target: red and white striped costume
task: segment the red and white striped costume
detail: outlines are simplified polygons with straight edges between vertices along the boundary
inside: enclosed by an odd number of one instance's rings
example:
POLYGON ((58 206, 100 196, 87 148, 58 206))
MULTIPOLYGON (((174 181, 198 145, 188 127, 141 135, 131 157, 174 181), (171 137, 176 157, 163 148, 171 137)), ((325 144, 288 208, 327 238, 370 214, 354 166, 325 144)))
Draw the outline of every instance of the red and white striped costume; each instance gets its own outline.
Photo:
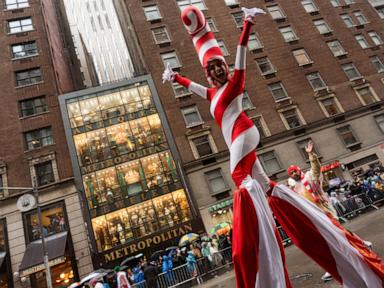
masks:
MULTIPOLYGON (((242 99, 244 88, 247 44, 252 24, 246 19, 237 49, 234 74, 221 87, 207 88, 177 74, 172 79, 198 95, 210 101, 210 111, 221 129, 226 143, 230 151, 230 166, 233 179, 239 189, 234 193, 233 218, 233 249, 237 286, 243 288, 252 287, 266 287, 270 288, 291 287, 285 267, 284 253, 276 226, 264 195, 268 190, 270 207, 281 224, 295 243, 346 287, 360 288, 365 287, 382 287, 383 269, 379 259, 362 245, 361 240, 357 239, 341 227, 330 223, 330 219, 318 208, 284 186, 271 183, 262 168, 255 152, 260 137, 257 128, 242 110, 242 99), (319 247, 312 245, 319 242, 325 244, 319 247)), ((212 59, 217 58, 223 59, 222 54, 202 12, 195 7, 190 6, 182 11, 182 21, 191 35, 203 67, 212 59)))

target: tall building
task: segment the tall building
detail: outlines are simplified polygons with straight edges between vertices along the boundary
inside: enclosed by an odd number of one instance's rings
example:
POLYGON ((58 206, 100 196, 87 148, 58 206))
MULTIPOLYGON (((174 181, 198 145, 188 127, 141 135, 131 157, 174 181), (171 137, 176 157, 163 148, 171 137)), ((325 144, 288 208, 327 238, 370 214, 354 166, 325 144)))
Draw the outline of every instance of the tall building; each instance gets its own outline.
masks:
POLYGON ((243 101, 243 108, 259 129, 262 139, 258 149, 258 156, 270 178, 283 182, 287 177, 285 170, 291 163, 305 168, 309 167, 304 147, 311 138, 324 166, 325 185, 344 179, 351 179, 351 173, 365 169, 384 159, 384 113, 383 104, 384 94, 383 1, 326 0, 277 1, 199 0, 167 0, 149 1, 131 0, 125 2, 146 61, 170 124, 182 161, 207 230, 216 224, 231 219, 231 197, 233 186, 229 169, 229 153, 220 131, 209 112, 209 103, 176 84, 162 83, 161 76, 167 62, 174 70, 200 84, 208 85, 191 40, 180 20, 180 10, 191 4, 198 6, 203 12, 222 49, 228 64, 233 68, 238 40, 242 29, 242 17, 241 6, 263 8, 268 15, 258 17, 248 44, 246 92, 243 101))
POLYGON ((0 18, 3 28, 0 34, 0 57, 1 61, 0 78, 1 99, 0 132, 0 187, 10 187, 9 189, 0 188, 0 287, 45 287, 45 277, 37 212, 35 208, 26 212, 19 212, 16 202, 26 189, 15 190, 11 187, 30 187, 37 184, 39 193, 39 201, 42 208, 42 223, 47 245, 54 287, 71 283, 77 278, 90 272, 92 268, 87 234, 85 228, 77 189, 73 180, 73 174, 59 109, 58 95, 67 92, 83 88, 82 81, 63 7, 59 1, 33 0, 3 0, 0 18))
POLYGON ((75 0, 63 0, 66 9, 71 30, 84 77, 84 82, 87 87, 91 87, 98 83, 101 85, 131 78, 136 75, 133 61, 120 24, 115 10, 114 1, 96 0, 77 1, 75 0), (92 73, 93 69, 96 73, 96 79, 92 79, 92 73))

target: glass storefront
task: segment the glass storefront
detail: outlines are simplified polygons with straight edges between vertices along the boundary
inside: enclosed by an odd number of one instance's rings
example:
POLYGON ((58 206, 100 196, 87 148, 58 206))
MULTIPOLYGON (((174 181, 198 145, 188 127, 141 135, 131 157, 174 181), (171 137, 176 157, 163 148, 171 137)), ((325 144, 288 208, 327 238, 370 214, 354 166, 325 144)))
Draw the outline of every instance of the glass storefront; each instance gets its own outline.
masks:
POLYGON ((69 122, 81 175, 84 192, 90 213, 93 231, 98 252, 102 252, 137 239, 191 220, 190 207, 166 139, 160 118, 154 104, 148 82, 145 81, 131 85, 90 95, 75 97, 66 100, 69 122))

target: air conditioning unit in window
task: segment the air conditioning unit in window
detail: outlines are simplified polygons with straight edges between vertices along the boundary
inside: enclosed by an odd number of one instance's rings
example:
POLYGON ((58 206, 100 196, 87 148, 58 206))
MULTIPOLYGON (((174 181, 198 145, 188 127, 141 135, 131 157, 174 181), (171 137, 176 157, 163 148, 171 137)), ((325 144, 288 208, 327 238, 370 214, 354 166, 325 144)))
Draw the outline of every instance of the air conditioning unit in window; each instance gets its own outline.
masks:
POLYGON ((315 97, 317 97, 327 95, 331 93, 333 91, 327 86, 326 86, 315 90, 315 97))
POLYGON ((352 84, 352 86, 358 86, 366 83, 367 82, 365 78, 361 77, 351 80, 352 84))

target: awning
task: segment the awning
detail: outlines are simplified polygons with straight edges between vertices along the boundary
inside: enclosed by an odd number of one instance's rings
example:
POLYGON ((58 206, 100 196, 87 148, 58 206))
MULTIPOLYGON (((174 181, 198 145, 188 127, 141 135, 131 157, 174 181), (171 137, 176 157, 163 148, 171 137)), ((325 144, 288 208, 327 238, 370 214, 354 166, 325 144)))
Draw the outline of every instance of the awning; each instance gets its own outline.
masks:
MULTIPOLYGON (((37 272, 45 269, 44 264, 42 243, 40 239, 27 245, 19 270, 20 276, 23 277, 37 272)), ((49 265, 50 267, 61 263, 65 262, 65 251, 67 239, 67 232, 62 232, 45 238, 45 246, 48 253, 49 265)))
POLYGON ((4 261, 6 257, 6 252, 0 252, 0 268, 2 266, 4 261))

